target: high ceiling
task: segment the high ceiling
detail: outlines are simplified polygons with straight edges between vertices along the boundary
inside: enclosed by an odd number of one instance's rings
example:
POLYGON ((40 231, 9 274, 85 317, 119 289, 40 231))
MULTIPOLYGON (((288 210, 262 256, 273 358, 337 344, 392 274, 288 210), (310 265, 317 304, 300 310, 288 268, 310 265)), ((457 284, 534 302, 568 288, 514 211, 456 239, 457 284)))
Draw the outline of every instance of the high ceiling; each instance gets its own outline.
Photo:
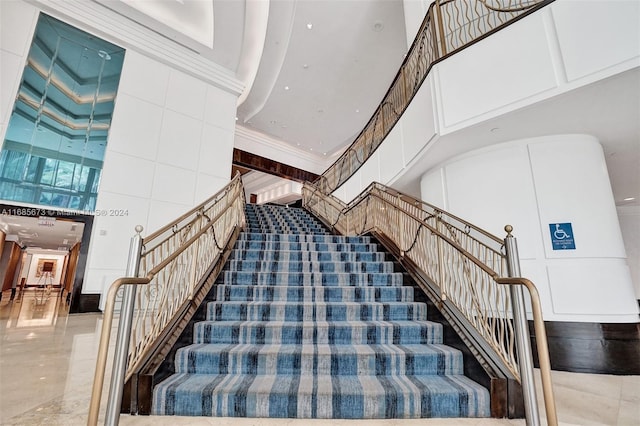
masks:
MULTIPOLYGON (((237 125, 279 141, 302 154, 330 164, 357 135, 369 119, 392 81, 407 50, 403 0, 93 0, 234 72, 246 85, 239 101, 237 125)), ((616 205, 640 206, 640 69, 625 73, 459 132, 419 161, 422 170, 458 153, 449 149, 454 145, 464 149, 466 141, 474 140, 474 146, 488 145, 514 139, 558 133, 583 132, 596 135, 603 144, 616 205)), ((400 190, 414 191, 421 174, 409 172, 394 183, 400 190)))
MULTIPOLYGON (((329 165, 355 137, 367 122, 392 81, 407 50, 403 3, 399 0, 96 0, 121 14, 142 24, 232 70, 245 84, 245 91, 240 98, 237 124, 286 144, 311 158, 324 159, 329 165), (181 29, 189 27, 190 35, 181 29)), ((476 139, 476 147, 518 138, 565 132, 585 132, 597 135, 604 147, 617 205, 640 205, 640 161, 639 72, 630 72, 623 76, 566 94, 556 99, 502 117, 454 136, 461 140, 476 139)), ((395 183, 401 189, 414 188, 420 176, 409 173, 395 183)), ((428 167, 444 155, 455 154, 442 147, 420 163, 428 167)))
POLYGON ((329 159, 354 140, 371 116, 396 74, 407 50, 403 2, 396 0, 95 0, 125 17, 132 19, 232 70, 245 85, 245 91, 239 101, 237 124, 269 136, 321 160, 329 159))

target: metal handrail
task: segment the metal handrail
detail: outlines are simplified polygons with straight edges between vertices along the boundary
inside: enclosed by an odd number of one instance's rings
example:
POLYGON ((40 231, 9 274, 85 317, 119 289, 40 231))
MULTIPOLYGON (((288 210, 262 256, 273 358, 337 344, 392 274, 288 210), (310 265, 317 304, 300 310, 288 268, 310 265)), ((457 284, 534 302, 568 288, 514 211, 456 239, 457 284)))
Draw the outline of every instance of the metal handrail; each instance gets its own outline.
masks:
POLYGON ((548 4, 554 0, 435 0, 430 6, 418 32, 399 70, 382 100, 370 119, 352 143, 345 151, 314 183, 326 195, 332 193, 352 176, 376 150, 391 131, 406 109, 426 78, 433 65, 443 59, 469 46, 496 31, 548 4))
POLYGON ((525 285, 529 290, 534 310, 535 330, 543 382, 543 387, 548 425, 557 424, 552 386, 550 380, 550 368, 548 351, 537 291, 530 281, 519 277, 511 277, 511 273, 520 273, 516 250, 503 252, 504 245, 515 243, 509 229, 508 239, 502 240, 486 231, 440 209, 377 183, 372 184, 348 205, 308 183, 303 186, 303 206, 328 223, 332 223, 335 230, 344 235, 360 235, 372 232, 382 235, 398 247, 401 257, 411 260, 438 288, 441 303, 447 300, 454 305, 511 373, 523 386, 527 419, 533 418, 532 424, 539 424, 532 373, 532 365, 527 328, 521 325, 527 321, 517 292, 508 291, 504 284, 525 285))
POLYGON ((229 184, 207 200, 162 228, 143 239, 139 234, 143 228, 137 227, 138 233, 132 240, 129 264, 135 266, 126 272, 133 276, 118 278, 108 290, 88 419, 88 425, 96 425, 102 396, 112 323, 121 288, 125 287, 125 295, 122 301, 120 326, 115 352, 114 377, 112 377, 106 424, 117 424, 118 416, 110 411, 118 413, 123 383, 131 377, 138 365, 144 361, 165 328, 179 312, 180 306, 191 300, 205 278, 210 266, 220 255, 236 228, 244 226, 244 191, 240 174, 236 174, 229 184), (121 372, 117 371, 120 363, 124 366, 121 372), (128 294, 127 289, 134 290, 128 294))
POLYGON ((498 277, 495 279, 498 284, 514 286, 519 285, 524 286, 528 290, 530 297, 534 322, 534 326, 541 378, 547 421, 548 425, 557 425, 558 423, 555 402, 551 377, 551 370, 546 331, 544 323, 539 294, 537 289, 533 282, 523 277, 498 277))

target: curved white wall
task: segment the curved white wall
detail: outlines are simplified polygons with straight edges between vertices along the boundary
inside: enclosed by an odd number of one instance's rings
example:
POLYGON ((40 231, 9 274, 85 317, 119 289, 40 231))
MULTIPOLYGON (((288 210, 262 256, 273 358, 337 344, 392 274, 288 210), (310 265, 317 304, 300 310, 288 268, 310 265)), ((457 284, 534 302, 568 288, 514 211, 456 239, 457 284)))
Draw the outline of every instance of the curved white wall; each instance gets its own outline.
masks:
MULTIPOLYGON (((392 186, 402 182, 401 189, 447 209, 501 236, 505 224, 511 223, 520 242, 524 273, 541 287, 546 319, 562 321, 638 322, 638 307, 630 277, 608 176, 599 143, 589 136, 559 137, 569 146, 579 137, 579 149, 569 148, 561 153, 570 161, 569 166, 559 165, 550 172, 552 164, 548 144, 511 143, 506 146, 486 148, 487 163, 449 159, 497 142, 560 132, 537 133, 535 123, 511 129, 508 137, 478 129, 490 121, 517 112, 524 114, 527 106, 536 106, 587 87, 592 84, 640 68, 640 3, 633 0, 610 1, 596 0, 557 0, 550 5, 435 65, 407 110, 377 151, 349 181, 336 190, 335 195, 348 203, 374 180, 392 186), (550 223, 574 223, 577 249, 571 252, 553 252, 548 236, 550 223), (422 176, 423 189, 417 194, 413 183, 422 176), (599 194, 599 204, 592 205, 589 198, 593 192, 599 194), (468 183, 475 187, 475 192, 464 188, 468 183), (444 168, 438 164, 447 164, 447 180, 444 168), (508 204, 500 197, 511 197, 508 204), (459 199, 460 193, 470 198, 459 199)), ((418 0, 405 0, 405 10, 424 10, 425 6, 418 0)), ((407 31, 415 31, 417 20, 408 18, 407 31)), ((578 118, 572 132, 585 132, 578 124, 588 125, 578 118)), ((631 247, 638 247, 638 239, 624 242, 631 247)), ((638 267, 638 260, 630 259, 632 269, 638 267)), ((627 232, 625 238, 638 238, 627 232)))
MULTIPOLYGON (((427 168, 414 172, 413 167, 426 157, 438 157, 439 162, 470 149, 486 146, 487 135, 479 135, 476 147, 473 140, 455 141, 462 149, 451 148, 448 138, 455 138, 461 131, 470 129, 487 121, 541 102, 640 67, 640 2, 633 0, 557 0, 548 6, 435 65, 407 110, 377 151, 351 179, 336 191, 335 195, 347 202, 369 185, 371 177, 385 184, 392 184, 409 172, 419 177, 427 168)), ((404 0, 406 12, 414 14, 405 19, 408 37, 413 37, 419 23, 415 15, 426 11, 428 2, 419 0, 404 0)))
POLYGON ((474 151, 450 160, 426 173, 421 180, 422 199, 434 201, 445 209, 497 235, 504 235, 504 225, 514 225, 514 235, 518 238, 522 274, 534 281, 541 295, 545 320, 603 322, 637 322, 638 309, 634 293, 602 148, 596 139, 587 135, 555 135, 545 137, 509 142, 474 151), (576 249, 560 250, 553 247, 550 226, 557 223, 571 223, 576 249))

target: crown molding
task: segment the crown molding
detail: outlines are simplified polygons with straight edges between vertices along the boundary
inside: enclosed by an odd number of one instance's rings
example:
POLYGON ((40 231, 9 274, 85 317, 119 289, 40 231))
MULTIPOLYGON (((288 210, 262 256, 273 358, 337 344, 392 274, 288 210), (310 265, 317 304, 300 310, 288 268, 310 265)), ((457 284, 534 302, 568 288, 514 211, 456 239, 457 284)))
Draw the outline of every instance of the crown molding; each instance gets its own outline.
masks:
POLYGON ((131 49, 150 57, 237 96, 243 91, 243 83, 235 77, 235 73, 203 57, 193 49, 139 24, 95 1, 79 0, 25 0, 26 2, 55 17, 63 20, 79 28, 99 36, 126 49, 131 49))
POLYGON ((320 157, 316 154, 312 154, 303 150, 297 149, 282 141, 257 131, 238 125, 236 125, 235 130, 236 141, 235 146, 245 151, 260 155, 250 145, 237 144, 238 138, 253 142, 265 147, 270 151, 277 151, 295 157, 300 160, 307 163, 311 163, 314 169, 314 173, 321 172, 325 170, 332 164, 332 160, 325 157, 320 157))

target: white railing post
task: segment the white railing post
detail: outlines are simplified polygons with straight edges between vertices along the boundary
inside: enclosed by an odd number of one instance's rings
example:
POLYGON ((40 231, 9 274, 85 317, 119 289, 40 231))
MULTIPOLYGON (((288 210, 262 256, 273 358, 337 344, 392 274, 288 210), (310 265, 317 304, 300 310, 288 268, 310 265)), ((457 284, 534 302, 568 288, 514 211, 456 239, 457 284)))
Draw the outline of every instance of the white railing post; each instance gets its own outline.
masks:
MULTIPOLYGON (((523 291, 520 285, 509 285, 514 321, 515 334, 522 390, 523 392, 526 423, 529 426, 539 426, 540 422, 533 371, 533 363, 529 330, 525 308, 523 291)), ((516 238, 511 233, 514 228, 510 225, 506 225, 504 229, 508 233, 504 240, 505 246, 507 265, 508 277, 521 277, 519 257, 516 238)))
MULTIPOLYGON (((123 290, 123 298, 121 306, 119 323, 114 358, 114 364, 110 384, 110 390, 107 405, 107 409, 105 417, 105 425, 108 426, 118 425, 126 370, 135 301, 136 285, 126 285, 123 290)), ((142 243, 142 238, 141 234, 143 227, 139 225, 135 227, 136 235, 132 237, 130 244, 129 255, 126 273, 126 277, 137 277, 139 268, 142 243)))

